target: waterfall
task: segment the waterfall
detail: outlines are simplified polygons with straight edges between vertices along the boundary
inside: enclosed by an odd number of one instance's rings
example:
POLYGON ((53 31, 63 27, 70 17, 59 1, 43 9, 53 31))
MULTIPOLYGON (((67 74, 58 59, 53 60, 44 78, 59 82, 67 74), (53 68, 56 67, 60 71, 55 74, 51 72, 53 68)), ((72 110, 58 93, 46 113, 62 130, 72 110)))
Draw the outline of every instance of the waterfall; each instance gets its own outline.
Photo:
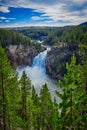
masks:
MULTIPOLYGON (((19 77, 21 77, 23 71, 25 71, 29 78, 30 78, 32 85, 34 85, 35 88, 38 93, 39 93, 41 89, 43 84, 47 83, 49 89, 53 98, 55 97, 55 90, 57 90, 61 92, 61 90, 58 86, 57 81, 54 80, 49 77, 46 73, 46 69, 45 62, 47 54, 47 52, 51 49, 48 47, 46 48, 48 49, 43 52, 40 52, 34 59, 32 65, 33 66, 18 67, 17 70, 19 74, 19 77)), ((56 97, 59 102, 61 100, 57 98, 59 97, 56 97)))
POLYGON ((46 73, 46 69, 45 62, 47 54, 47 49, 46 51, 39 53, 34 59, 32 65, 32 67, 39 67, 37 68, 42 69, 44 74, 46 73))

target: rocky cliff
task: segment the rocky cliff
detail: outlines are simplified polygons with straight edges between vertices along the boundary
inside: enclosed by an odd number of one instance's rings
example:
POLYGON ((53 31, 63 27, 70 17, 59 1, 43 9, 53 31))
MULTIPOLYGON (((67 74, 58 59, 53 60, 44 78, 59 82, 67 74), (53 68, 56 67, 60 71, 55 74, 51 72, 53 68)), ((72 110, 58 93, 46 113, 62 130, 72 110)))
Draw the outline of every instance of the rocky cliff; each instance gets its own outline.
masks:
POLYGON ((65 47, 63 48, 53 47, 50 52, 48 52, 46 60, 46 70, 47 74, 51 76, 53 78, 59 80, 57 79, 62 79, 63 76, 66 72, 66 62, 68 62, 69 64, 72 55, 75 54, 77 58, 78 56, 77 52, 78 48, 76 47, 71 48, 65 47))
POLYGON ((32 63, 33 59, 34 58, 36 54, 35 51, 35 47, 34 46, 30 47, 29 45, 23 45, 19 44, 21 45, 9 45, 7 49, 7 56, 10 61, 10 62, 14 69, 15 68, 18 66, 29 65, 33 64, 32 63))

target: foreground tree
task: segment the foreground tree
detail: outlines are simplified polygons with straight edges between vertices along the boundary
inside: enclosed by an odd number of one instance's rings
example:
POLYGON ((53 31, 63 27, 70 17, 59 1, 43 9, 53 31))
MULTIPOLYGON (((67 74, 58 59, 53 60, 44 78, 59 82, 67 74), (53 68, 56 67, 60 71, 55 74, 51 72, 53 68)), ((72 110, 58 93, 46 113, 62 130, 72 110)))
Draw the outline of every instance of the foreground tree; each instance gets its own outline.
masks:
POLYGON ((52 119, 51 121, 52 117, 52 101, 51 96, 49 90, 47 86, 47 84, 45 84, 44 86, 43 84, 40 94, 40 102, 41 116, 41 130, 51 130, 52 128, 52 119))
POLYGON ((19 101, 18 97, 19 87, 18 88, 17 73, 14 71, 13 71, 12 67, 11 67, 9 62, 8 61, 4 51, 1 46, 0 49, 0 114, 1 112, 0 117, 0 126, 1 130, 5 130, 16 129, 17 123, 15 119, 17 118, 17 114, 16 111, 18 106, 17 106, 19 101))
POLYGON ((35 88, 34 87, 33 85, 32 90, 32 103, 33 101, 32 110, 32 117, 33 115, 32 120, 33 130, 40 130, 41 126, 41 116, 40 103, 40 99, 37 93, 36 92, 35 88))
POLYGON ((25 72, 24 70, 22 76, 20 80, 21 94, 21 107, 20 111, 22 120, 25 122, 25 128, 28 129, 28 126, 30 130, 31 128, 31 92, 30 94, 31 86, 31 82, 26 73, 25 72))
POLYGON ((60 122, 59 111, 58 103, 54 97, 54 100, 52 108, 52 120, 51 118, 52 122, 52 130, 60 130, 60 126, 61 126, 60 122))
POLYGON ((80 44, 79 54, 81 58, 81 71, 83 72, 83 76, 82 76, 85 83, 85 90, 87 95, 87 43, 83 43, 85 44, 80 44))
POLYGON ((61 113, 60 121, 61 125, 61 130, 84 130, 82 129, 86 130, 86 115, 85 117, 82 113, 84 109, 86 109, 87 106, 84 106, 83 104, 86 99, 87 101, 86 93, 84 89, 84 82, 82 78, 82 73, 80 69, 80 66, 78 65, 76 65, 76 60, 74 56, 71 58, 71 62, 70 66, 68 63, 66 66, 67 70, 67 74, 64 77, 64 82, 60 82, 60 86, 61 86, 63 90, 63 94, 61 94, 57 92, 58 96, 60 96, 62 98, 62 102, 60 104, 60 109, 62 110, 61 113))
MULTIPOLYGON (((81 55, 81 68, 80 68, 83 73, 82 74, 82 78, 85 84, 84 87, 85 93, 86 91, 86 97, 87 95, 87 42, 86 44, 84 40, 84 44, 80 44, 79 54, 81 55)), ((83 117, 84 123, 85 121, 87 125, 87 109, 84 109, 82 112, 82 114, 84 118, 83 117), (84 121, 84 119, 85 119, 85 120, 84 121)), ((86 106, 87 108, 87 101, 86 99, 83 103, 84 108, 86 106)), ((86 34, 85 37, 86 39, 86 34)))

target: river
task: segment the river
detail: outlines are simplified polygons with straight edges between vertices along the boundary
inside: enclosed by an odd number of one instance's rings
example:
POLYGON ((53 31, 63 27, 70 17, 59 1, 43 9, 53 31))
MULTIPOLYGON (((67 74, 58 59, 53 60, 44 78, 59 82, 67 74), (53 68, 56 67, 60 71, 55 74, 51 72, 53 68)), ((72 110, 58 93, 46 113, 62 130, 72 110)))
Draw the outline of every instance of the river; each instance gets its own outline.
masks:
POLYGON ((38 94, 39 94, 40 91, 42 87, 42 85, 46 83, 47 84, 53 100, 55 96, 55 98, 56 98, 59 103, 60 101, 60 97, 59 99, 55 93, 55 89, 56 90, 60 92, 61 92, 61 90, 59 86, 58 87, 58 82, 50 78, 46 73, 46 69, 45 62, 47 54, 47 53, 50 49, 48 46, 47 49, 45 51, 41 52, 35 57, 33 61, 32 66, 30 66, 18 67, 17 70, 19 74, 19 77, 21 77, 23 71, 25 71, 29 78, 30 78, 32 85, 34 85, 35 88, 38 94))

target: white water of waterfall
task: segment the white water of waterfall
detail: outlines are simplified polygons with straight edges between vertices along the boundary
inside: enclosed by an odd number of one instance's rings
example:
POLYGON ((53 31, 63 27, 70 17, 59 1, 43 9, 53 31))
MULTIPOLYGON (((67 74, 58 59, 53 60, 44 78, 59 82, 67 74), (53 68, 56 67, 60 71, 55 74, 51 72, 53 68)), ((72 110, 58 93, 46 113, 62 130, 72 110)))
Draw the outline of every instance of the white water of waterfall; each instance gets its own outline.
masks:
POLYGON ((58 85, 57 83, 58 82, 52 79, 46 74, 46 70, 45 61, 47 55, 47 51, 51 50, 48 48, 46 49, 48 50, 44 50, 46 51, 40 53, 35 57, 33 61, 32 66, 18 67, 17 70, 19 74, 19 77, 21 77, 23 71, 25 71, 29 78, 30 78, 32 85, 34 85, 35 88, 38 93, 40 92, 40 88, 41 89, 43 84, 47 83, 50 93, 51 91, 52 98, 56 97, 59 102, 61 100, 56 96, 55 91, 56 90, 60 91, 61 93, 61 90, 58 85))

